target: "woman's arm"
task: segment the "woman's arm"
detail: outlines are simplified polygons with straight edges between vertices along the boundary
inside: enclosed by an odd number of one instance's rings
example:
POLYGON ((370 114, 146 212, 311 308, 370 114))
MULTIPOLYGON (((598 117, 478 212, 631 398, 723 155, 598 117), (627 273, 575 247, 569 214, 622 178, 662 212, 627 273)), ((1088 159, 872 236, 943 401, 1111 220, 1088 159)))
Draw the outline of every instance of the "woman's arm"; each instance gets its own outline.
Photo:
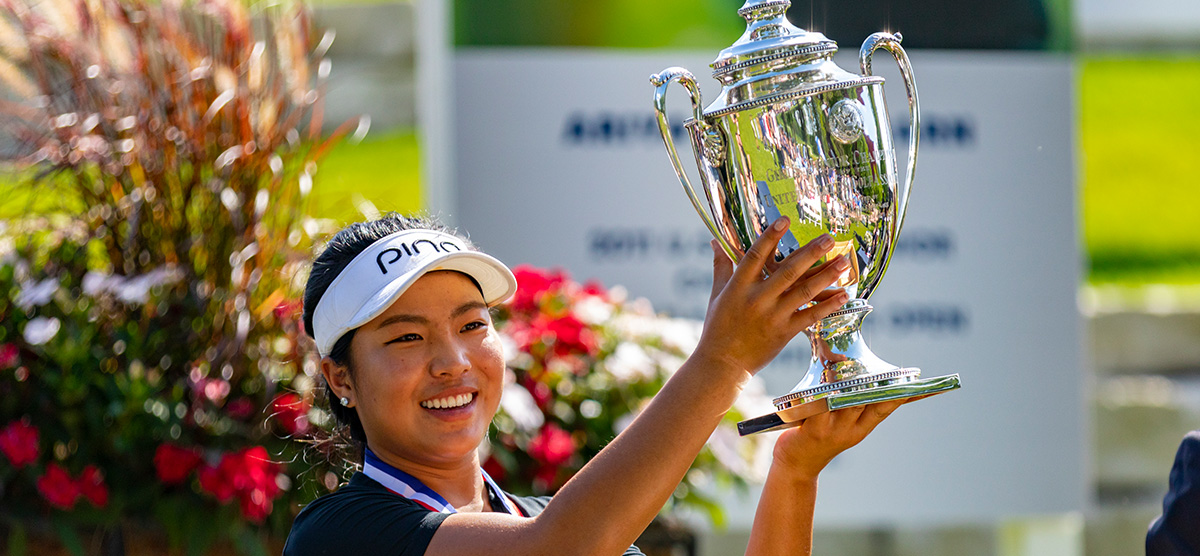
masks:
POLYGON ((768 278, 763 279, 763 267, 786 229, 788 221, 782 218, 759 238, 736 269, 724 254, 715 248, 713 294, 699 347, 633 423, 564 485, 542 514, 529 520, 494 514, 465 513, 448 516, 434 536, 427 555, 489 554, 556 555, 621 554, 640 534, 665 503, 720 420, 750 377, 769 362, 796 335, 846 302, 845 292, 824 292, 845 269, 843 258, 812 269, 833 243, 816 241, 790 255, 768 278), (815 299, 816 305, 797 311, 815 299))
POLYGON ((799 427, 787 430, 778 438, 774 452, 774 459, 758 505, 746 556, 806 556, 811 555, 814 506, 817 492, 818 474, 836 455, 857 444, 900 405, 902 400, 844 409, 811 417, 799 427))

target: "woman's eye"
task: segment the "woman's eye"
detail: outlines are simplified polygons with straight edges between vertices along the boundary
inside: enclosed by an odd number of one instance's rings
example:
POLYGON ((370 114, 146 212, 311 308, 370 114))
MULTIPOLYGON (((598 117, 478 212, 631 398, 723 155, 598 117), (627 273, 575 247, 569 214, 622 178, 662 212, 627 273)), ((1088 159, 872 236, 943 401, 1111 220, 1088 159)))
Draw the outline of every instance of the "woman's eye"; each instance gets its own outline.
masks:
POLYGON ((385 345, 389 345, 395 343, 408 342, 420 340, 421 338, 418 334, 410 333, 411 334, 406 334, 393 339, 385 343, 385 345))
POLYGON ((463 327, 463 332, 475 330, 483 328, 487 326, 486 322, 480 321, 475 321, 469 323, 463 327))

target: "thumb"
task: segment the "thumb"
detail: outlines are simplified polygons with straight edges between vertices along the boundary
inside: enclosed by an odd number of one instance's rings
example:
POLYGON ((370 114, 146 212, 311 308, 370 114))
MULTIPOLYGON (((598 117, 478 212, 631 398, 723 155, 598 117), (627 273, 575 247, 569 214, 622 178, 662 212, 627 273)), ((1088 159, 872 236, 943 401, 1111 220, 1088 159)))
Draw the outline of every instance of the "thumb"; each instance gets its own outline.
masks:
POLYGON ((714 253, 713 266, 713 279, 712 290, 710 296, 710 304, 717 298, 731 278, 734 271, 734 266, 729 257, 721 247, 718 241, 714 239, 709 241, 714 253))

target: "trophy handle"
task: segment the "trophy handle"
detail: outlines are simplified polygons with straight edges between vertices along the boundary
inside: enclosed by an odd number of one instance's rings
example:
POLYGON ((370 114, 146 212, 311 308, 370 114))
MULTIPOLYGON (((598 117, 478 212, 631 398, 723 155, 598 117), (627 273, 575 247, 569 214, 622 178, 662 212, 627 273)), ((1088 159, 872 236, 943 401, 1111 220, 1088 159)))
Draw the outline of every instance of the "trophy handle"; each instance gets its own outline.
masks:
POLYGON ((871 56, 876 49, 882 48, 891 53, 898 63, 906 88, 910 114, 909 157, 908 171, 903 185, 899 191, 898 219, 893 242, 899 233, 904 221, 911 187, 915 176, 917 151, 919 142, 920 129, 919 102, 911 65, 906 53, 900 45, 902 38, 900 33, 891 34, 882 32, 870 35, 864 42, 860 50, 860 64, 864 76, 871 75, 871 56))
MULTIPOLYGON (((666 109, 666 92, 671 82, 678 81, 689 93, 693 111, 692 121, 703 128, 711 127, 704 121, 701 106, 701 97, 695 77, 686 69, 679 67, 669 67, 658 73, 650 76, 650 83, 655 86, 654 108, 660 132, 675 172, 694 208, 727 255, 736 263, 739 259, 737 252, 733 249, 721 233, 715 221, 703 207, 680 161, 671 136, 671 131, 666 109)), ((699 159, 704 157, 704 153, 698 151, 693 153, 699 159)))

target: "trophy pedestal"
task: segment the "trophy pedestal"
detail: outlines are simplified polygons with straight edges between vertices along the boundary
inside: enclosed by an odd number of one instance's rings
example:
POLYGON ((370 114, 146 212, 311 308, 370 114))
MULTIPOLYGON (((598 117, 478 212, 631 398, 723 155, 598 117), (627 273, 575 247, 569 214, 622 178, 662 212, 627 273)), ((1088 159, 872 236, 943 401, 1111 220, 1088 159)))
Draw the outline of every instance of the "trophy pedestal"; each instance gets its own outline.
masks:
POLYGON ((737 423, 741 436, 796 426, 809 417, 829 411, 887 401, 928 396, 959 388, 961 383, 958 374, 922 379, 918 368, 901 368, 880 359, 869 349, 861 335, 862 319, 873 309, 864 299, 854 299, 807 330, 813 354, 811 365, 803 380, 789 393, 772 401, 778 411, 737 423))
MULTIPOLYGON (((807 418, 829 411, 887 401, 928 396, 960 388, 959 374, 923 379, 919 379, 919 369, 899 369, 904 375, 889 379, 869 376, 870 382, 841 386, 837 383, 826 385, 832 389, 825 392, 823 396, 811 401, 796 403, 775 412, 739 422, 738 429, 741 436, 799 426, 807 418)), ((856 379, 842 382, 852 383, 863 379, 856 379)), ((799 402, 802 398, 793 401, 799 402)))

